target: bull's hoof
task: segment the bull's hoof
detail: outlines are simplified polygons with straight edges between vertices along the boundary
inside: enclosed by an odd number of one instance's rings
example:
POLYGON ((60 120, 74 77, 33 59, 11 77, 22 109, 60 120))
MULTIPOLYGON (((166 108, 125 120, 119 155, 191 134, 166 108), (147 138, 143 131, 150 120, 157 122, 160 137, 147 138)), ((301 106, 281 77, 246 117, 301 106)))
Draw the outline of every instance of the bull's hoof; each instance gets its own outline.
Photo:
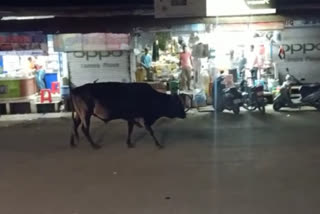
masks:
POLYGON ((77 148, 77 144, 73 143, 70 143, 70 146, 72 149, 77 148))
POLYGON ((157 145, 158 149, 164 149, 166 147, 164 145, 160 144, 157 145))
POLYGON ((76 148, 77 147, 77 143, 76 145, 75 140, 73 134, 70 138, 70 142, 69 140, 70 144, 71 149, 72 148, 76 148))
POLYGON ((132 143, 128 144, 127 143, 128 148, 133 149, 131 148, 135 148, 135 144, 130 144, 132 143))
POLYGON ((101 146, 97 144, 91 144, 92 148, 97 150, 102 148, 101 147, 101 146))

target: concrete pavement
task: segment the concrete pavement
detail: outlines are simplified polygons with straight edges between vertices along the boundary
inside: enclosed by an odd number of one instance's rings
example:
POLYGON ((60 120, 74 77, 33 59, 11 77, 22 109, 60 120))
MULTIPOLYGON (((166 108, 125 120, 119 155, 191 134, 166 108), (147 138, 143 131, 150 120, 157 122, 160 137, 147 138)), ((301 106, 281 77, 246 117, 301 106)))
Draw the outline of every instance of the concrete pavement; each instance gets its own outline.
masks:
POLYGON ((68 144, 71 122, 68 117, 52 118, 42 118, 0 127, 0 213, 9 214, 121 214, 125 213, 136 214, 183 214, 281 214, 286 213, 295 214, 320 212, 319 186, 320 174, 319 170, 320 158, 319 123, 320 113, 312 111, 270 113, 264 116, 257 112, 249 113, 243 111, 239 117, 227 112, 218 116, 211 113, 193 113, 184 121, 163 119, 156 124, 155 129, 157 137, 166 144, 166 148, 160 151, 155 147, 150 136, 142 129, 135 129, 134 140, 137 144, 136 149, 126 149, 125 142, 127 129, 125 122, 115 121, 106 125, 98 121, 94 121, 92 131, 94 138, 104 146, 101 150, 94 151, 84 138, 77 149, 70 149, 68 144))

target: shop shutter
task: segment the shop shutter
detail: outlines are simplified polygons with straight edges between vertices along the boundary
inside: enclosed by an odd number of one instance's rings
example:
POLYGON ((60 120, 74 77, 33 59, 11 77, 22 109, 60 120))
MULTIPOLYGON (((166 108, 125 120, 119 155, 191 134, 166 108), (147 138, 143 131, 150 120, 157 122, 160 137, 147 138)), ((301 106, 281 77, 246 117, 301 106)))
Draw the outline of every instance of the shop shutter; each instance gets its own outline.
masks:
POLYGON ((98 79, 98 82, 129 82, 131 81, 129 57, 130 51, 91 51, 89 52, 71 52, 67 54, 67 56, 71 81, 75 86, 80 86, 87 83, 91 83, 98 79))

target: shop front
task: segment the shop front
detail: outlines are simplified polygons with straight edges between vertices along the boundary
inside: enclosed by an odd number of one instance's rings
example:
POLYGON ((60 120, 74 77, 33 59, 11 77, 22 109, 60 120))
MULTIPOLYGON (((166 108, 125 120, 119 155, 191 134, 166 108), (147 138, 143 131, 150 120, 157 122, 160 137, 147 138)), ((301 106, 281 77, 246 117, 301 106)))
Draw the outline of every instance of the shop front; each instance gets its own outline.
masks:
POLYGON ((53 43, 48 36, 40 32, 26 32, 24 33, 0 33, 0 98, 1 114, 38 112, 41 107, 37 104, 42 104, 41 99, 41 90, 48 90, 51 92, 52 83, 55 82, 57 87, 56 94, 52 95, 53 99, 51 102, 60 103, 59 90, 59 83, 60 77, 59 73, 60 69, 60 58, 58 53, 53 52, 53 43))
POLYGON ((284 28, 284 23, 280 22, 266 22, 264 23, 228 24, 197 24, 171 27, 167 29, 152 29, 141 31, 135 33, 134 41, 137 64, 137 81, 146 81, 152 84, 156 84, 162 90, 172 91, 171 85, 175 82, 180 82, 185 81, 183 77, 183 67, 180 66, 180 56, 183 51, 183 46, 187 47, 186 51, 190 53, 192 58, 191 91, 181 85, 179 87, 182 93, 192 94, 195 100, 197 99, 201 105, 205 105, 210 102, 212 85, 214 81, 223 71, 226 78, 230 82, 230 86, 239 86, 242 81, 247 81, 249 85, 263 85, 266 95, 272 96, 272 93, 278 85, 278 80, 276 67, 274 63, 274 52, 279 50, 280 45, 278 36, 284 28), (148 80, 145 69, 141 62, 143 59, 145 47, 149 49, 149 53, 152 58, 152 66, 153 76, 152 81, 148 80))
POLYGON ((281 33, 284 29, 284 22, 266 22, 264 23, 238 24, 232 24, 216 25, 210 34, 208 39, 211 47, 215 50, 215 56, 211 63, 213 77, 220 75, 220 71, 223 70, 229 75, 234 85, 238 86, 245 81, 249 86, 254 86, 263 85, 265 95, 268 96, 270 101, 272 100, 272 94, 279 84, 277 65, 278 54, 281 46, 280 41, 281 33))
MULTIPOLYGON (((136 80, 139 82, 147 82, 153 85, 158 91, 166 91, 170 89, 174 90, 176 81, 182 75, 182 71, 179 66, 180 60, 180 53, 182 52, 183 46, 186 46, 186 51, 191 53, 195 41, 190 41, 194 39, 198 41, 199 40, 198 36, 204 33, 205 29, 205 24, 195 24, 193 25, 189 25, 177 26, 167 29, 156 28, 135 33, 133 38, 134 42, 134 51, 136 58, 136 67, 137 65, 136 80), (145 67, 143 60, 144 60, 146 54, 145 49, 149 50, 148 54, 152 61, 150 65, 151 77, 147 75, 148 71, 145 67)), ((207 53, 203 48, 202 51, 207 58, 207 53)), ((185 90, 189 87, 184 88, 180 87, 181 90, 185 90)), ((203 53, 194 53, 199 55, 203 55, 203 53)), ((177 91, 170 91, 175 93, 177 91)))
POLYGON ((69 80, 67 84, 71 87, 75 87, 83 85, 87 83, 100 82, 132 82, 131 67, 131 61, 132 53, 129 42, 130 38, 128 34, 97 33, 96 33, 90 34, 64 34, 56 35, 54 39, 55 43, 55 50, 65 52, 67 56, 68 66, 68 75, 69 80))

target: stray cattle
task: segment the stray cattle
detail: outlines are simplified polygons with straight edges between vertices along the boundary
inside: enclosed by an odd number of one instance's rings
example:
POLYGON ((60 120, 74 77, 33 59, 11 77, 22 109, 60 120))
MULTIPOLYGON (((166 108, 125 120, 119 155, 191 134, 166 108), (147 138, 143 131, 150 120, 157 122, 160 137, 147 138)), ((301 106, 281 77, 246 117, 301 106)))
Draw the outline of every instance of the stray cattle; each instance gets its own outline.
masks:
POLYGON ((186 118, 184 107, 180 99, 177 95, 169 95, 158 92, 149 85, 145 83, 125 83, 109 82, 107 83, 93 83, 84 85, 71 90, 71 96, 73 108, 72 114, 73 122, 73 128, 70 141, 72 147, 76 147, 75 138, 79 141, 78 128, 81 125, 82 130, 87 140, 91 143, 92 147, 97 149, 101 147, 92 140, 89 132, 90 128, 90 119, 92 115, 100 119, 106 123, 112 120, 121 119, 128 121, 128 131, 127 144, 129 148, 135 147, 134 146, 131 141, 131 136, 134 126, 143 127, 137 120, 139 119, 143 119, 145 129, 150 133, 159 149, 164 146, 157 140, 151 127, 160 117, 177 118, 186 118))

